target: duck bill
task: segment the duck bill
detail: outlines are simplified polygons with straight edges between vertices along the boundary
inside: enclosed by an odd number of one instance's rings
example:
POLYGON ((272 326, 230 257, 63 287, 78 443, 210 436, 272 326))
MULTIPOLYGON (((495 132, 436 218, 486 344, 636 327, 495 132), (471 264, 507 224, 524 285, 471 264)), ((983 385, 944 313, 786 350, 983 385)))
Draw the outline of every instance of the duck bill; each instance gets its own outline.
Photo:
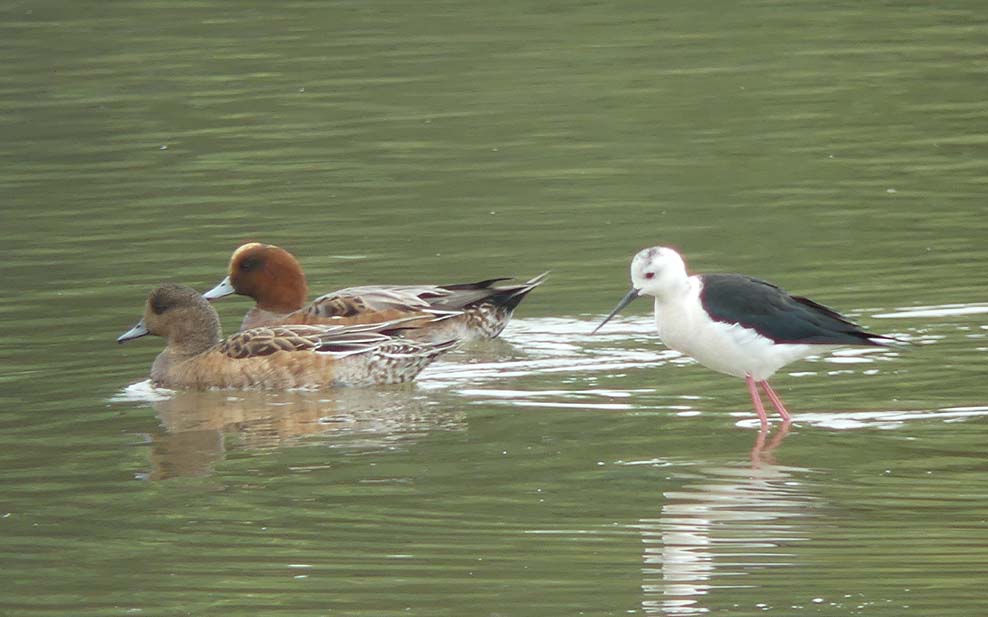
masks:
POLYGON ((210 301, 219 299, 236 293, 229 276, 228 276, 212 289, 203 294, 203 298, 210 301))
POLYGON ((634 300, 640 296, 640 290, 632 288, 619 302, 617 305, 607 316, 590 334, 594 334, 624 308, 634 300))
POLYGON ((145 336, 150 334, 142 319, 132 328, 117 338, 117 342, 121 344, 128 341, 145 336))

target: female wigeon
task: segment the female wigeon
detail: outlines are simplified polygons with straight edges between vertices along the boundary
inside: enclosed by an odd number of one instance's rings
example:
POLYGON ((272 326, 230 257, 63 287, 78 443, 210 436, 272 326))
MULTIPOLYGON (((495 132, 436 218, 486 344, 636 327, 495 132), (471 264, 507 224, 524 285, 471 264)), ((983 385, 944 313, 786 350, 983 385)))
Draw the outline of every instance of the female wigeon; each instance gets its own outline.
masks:
POLYGON ((247 312, 241 327, 247 329, 264 325, 289 324, 346 324, 373 323, 415 316, 424 318, 403 335, 417 340, 488 339, 496 337, 506 326, 514 310, 528 292, 543 282, 548 273, 544 273, 522 284, 498 286, 494 284, 510 279, 500 278, 471 283, 449 285, 365 286, 348 288, 325 294, 307 305, 308 287, 301 267, 293 255, 281 247, 257 243, 249 243, 237 248, 230 261, 228 276, 214 288, 204 294, 205 299, 214 300, 233 294, 249 296, 255 300, 255 306, 247 312))
POLYGON ((120 343, 150 334, 164 337, 167 345, 152 364, 150 378, 155 385, 172 388, 194 389, 227 388, 284 389, 401 383, 411 380, 435 358, 455 345, 455 340, 432 344, 394 338, 388 335, 390 329, 402 328, 407 320, 368 325, 342 326, 294 325, 250 329, 222 339, 218 315, 209 302, 193 289, 168 283, 157 288, 148 296, 142 321, 117 339, 120 343))

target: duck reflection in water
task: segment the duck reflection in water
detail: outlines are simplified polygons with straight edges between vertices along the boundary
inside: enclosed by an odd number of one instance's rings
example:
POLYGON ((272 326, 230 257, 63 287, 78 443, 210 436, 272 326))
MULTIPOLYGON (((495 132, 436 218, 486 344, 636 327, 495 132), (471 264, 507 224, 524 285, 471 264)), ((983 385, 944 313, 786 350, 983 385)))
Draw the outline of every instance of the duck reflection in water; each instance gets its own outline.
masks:
POLYGON ((361 449, 379 449, 391 446, 397 441, 413 439, 433 430, 459 430, 463 424, 459 414, 445 412, 412 386, 402 385, 387 388, 365 389, 343 389, 328 391, 182 391, 151 403, 161 424, 161 431, 150 434, 150 470, 142 476, 153 480, 187 476, 206 476, 223 460, 229 448, 253 450, 316 443, 319 436, 347 437, 348 446, 361 449))

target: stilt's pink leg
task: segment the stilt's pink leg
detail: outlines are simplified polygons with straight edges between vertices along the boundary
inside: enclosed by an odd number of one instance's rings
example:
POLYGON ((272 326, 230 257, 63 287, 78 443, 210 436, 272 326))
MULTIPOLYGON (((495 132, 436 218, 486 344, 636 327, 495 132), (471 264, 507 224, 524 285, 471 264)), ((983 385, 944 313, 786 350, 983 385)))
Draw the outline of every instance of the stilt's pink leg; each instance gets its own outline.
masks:
POLYGON ((745 378, 749 393, 753 403, 755 410, 759 417, 763 430, 768 424, 767 416, 756 387, 756 383, 750 374, 745 378))
POLYGON ((766 380, 759 382, 760 383, 764 391, 769 398, 776 410, 784 421, 791 421, 791 416, 783 404, 780 398, 766 380))

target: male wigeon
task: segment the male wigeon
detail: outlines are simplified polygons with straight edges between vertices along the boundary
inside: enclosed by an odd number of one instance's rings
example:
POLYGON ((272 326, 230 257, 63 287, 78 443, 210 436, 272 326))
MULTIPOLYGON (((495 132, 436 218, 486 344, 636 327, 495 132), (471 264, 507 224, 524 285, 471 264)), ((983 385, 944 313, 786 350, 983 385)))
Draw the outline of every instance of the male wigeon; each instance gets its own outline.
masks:
POLYGON ((278 246, 250 242, 239 247, 231 257, 228 277, 203 296, 210 301, 234 294, 249 296, 257 303, 244 317, 242 329, 279 324, 344 324, 373 323, 414 316, 424 319, 402 335, 418 340, 489 339, 499 335, 526 294, 544 281, 548 273, 544 273, 524 283, 515 285, 495 285, 508 278, 491 279, 474 283, 445 285, 367 286, 347 288, 326 294, 307 304, 308 288, 301 266, 291 253, 278 246))
POLYGON ((218 315, 210 303, 192 288, 168 283, 153 290, 147 300, 142 321, 117 339, 120 343, 150 334, 164 337, 167 345, 152 364, 150 378, 156 386, 184 389, 234 388, 247 389, 316 388, 400 383, 412 380, 432 360, 455 345, 455 341, 425 343, 389 337, 390 330, 403 327, 409 319, 366 325, 293 325, 253 328, 222 339, 218 315))

